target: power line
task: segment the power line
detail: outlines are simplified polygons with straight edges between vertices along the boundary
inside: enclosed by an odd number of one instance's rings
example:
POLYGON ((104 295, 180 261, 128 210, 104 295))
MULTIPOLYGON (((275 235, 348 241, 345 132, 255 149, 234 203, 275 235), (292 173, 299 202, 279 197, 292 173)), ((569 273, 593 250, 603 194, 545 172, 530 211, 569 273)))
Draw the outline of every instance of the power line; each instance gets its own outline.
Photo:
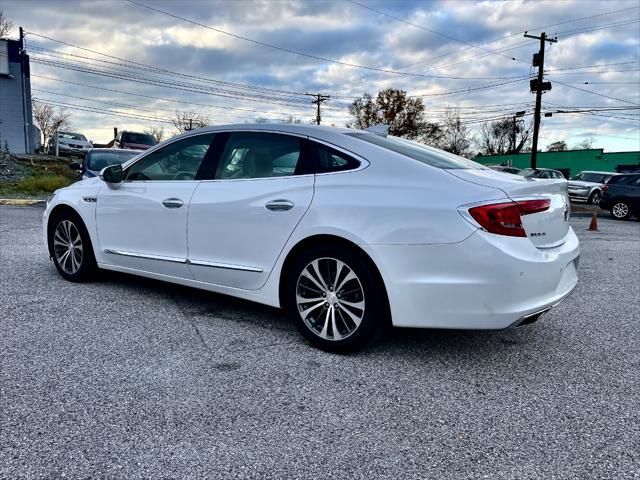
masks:
POLYGON ((258 89, 268 91, 275 93, 280 93, 304 96, 302 92, 289 91, 269 88, 251 84, 246 84, 235 82, 230 82, 187 74, 145 64, 131 60, 111 55, 84 47, 37 33, 29 31, 27 33, 50 41, 64 45, 94 54, 102 56, 155 71, 161 73, 189 78, 207 82, 222 84, 253 90, 258 89))
MULTIPOLYGON (((595 15, 587 16, 561 22, 533 27, 526 29, 529 31, 540 30, 560 25, 582 21, 632 10, 639 8, 635 6, 601 13, 595 15)), ((435 60, 440 58, 444 58, 461 53, 474 47, 467 47, 457 51, 437 56, 411 64, 403 66, 402 69, 404 69, 435 60)), ((526 30, 520 30, 520 31, 500 37, 482 43, 479 45, 487 45, 509 38, 523 34, 526 30)), ((527 44, 529 42, 523 42, 523 44, 527 44)))
POLYGON ((221 109, 242 111, 261 114, 286 115, 305 115, 308 113, 300 112, 280 112, 256 110, 238 107, 225 106, 201 103, 179 100, 147 95, 138 93, 128 92, 123 90, 111 89, 104 87, 100 87, 92 85, 44 76, 31 74, 32 77, 41 78, 58 82, 100 90, 120 94, 124 94, 138 97, 190 105, 221 109))
POLYGON ((429 78, 436 78, 456 80, 476 80, 503 79, 506 77, 461 77, 445 76, 429 75, 386 69, 368 66, 342 61, 295 50, 264 42, 240 35, 225 31, 221 29, 184 17, 132 0, 124 0, 130 3, 198 26, 245 41, 284 52, 339 65, 371 71, 396 75, 429 78))
POLYGON ((470 48, 476 48, 514 61, 518 61, 524 63, 528 63, 516 58, 505 55, 495 50, 488 49, 474 43, 459 39, 450 35, 439 32, 403 19, 377 9, 368 6, 353 0, 345 0, 350 3, 387 17, 397 21, 445 38, 470 46, 470 48))
POLYGON ((588 93, 606 98, 619 101, 633 105, 640 105, 639 103, 633 102, 623 99, 603 94, 602 94, 589 90, 574 86, 555 80, 555 82, 570 88, 588 93))

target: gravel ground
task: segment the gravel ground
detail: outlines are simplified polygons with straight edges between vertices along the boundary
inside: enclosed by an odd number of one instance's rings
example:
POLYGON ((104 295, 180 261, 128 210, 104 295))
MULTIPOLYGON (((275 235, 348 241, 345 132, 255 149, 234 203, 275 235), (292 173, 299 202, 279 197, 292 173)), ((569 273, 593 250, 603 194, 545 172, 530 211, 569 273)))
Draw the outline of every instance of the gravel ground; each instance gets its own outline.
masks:
POLYGON ((61 280, 41 245, 41 207, 0 207, 0 478, 402 478, 640 478, 640 222, 619 222, 600 218, 600 232, 587 232, 588 217, 571 220, 582 242, 579 286, 573 296, 533 326, 499 333, 396 330, 385 340, 357 356, 339 356, 317 351, 307 345, 277 310, 217 295, 119 274, 107 274, 97 283, 78 285, 61 280))

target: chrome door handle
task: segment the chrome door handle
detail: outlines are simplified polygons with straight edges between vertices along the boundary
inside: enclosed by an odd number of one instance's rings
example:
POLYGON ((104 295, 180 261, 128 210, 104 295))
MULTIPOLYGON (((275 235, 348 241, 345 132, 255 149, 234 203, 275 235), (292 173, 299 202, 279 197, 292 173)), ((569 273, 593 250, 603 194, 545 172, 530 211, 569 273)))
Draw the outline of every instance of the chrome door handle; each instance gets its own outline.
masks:
POLYGON ((265 206, 266 209, 274 212, 291 210, 294 206, 294 203, 291 201, 283 199, 278 199, 268 202, 265 206))
POLYGON ((179 208, 183 205, 183 201, 181 199, 175 198, 169 198, 162 201, 163 206, 164 206, 171 209, 179 208))

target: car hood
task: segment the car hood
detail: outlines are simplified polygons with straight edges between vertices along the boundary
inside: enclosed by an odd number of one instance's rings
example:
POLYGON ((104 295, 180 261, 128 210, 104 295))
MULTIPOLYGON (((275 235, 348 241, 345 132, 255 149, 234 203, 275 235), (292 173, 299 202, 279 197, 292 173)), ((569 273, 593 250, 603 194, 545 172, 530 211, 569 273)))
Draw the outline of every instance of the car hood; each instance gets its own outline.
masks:
POLYGON ((571 187, 573 186, 578 187, 590 187, 602 185, 599 183, 576 180, 570 180, 568 183, 570 188, 571 187))

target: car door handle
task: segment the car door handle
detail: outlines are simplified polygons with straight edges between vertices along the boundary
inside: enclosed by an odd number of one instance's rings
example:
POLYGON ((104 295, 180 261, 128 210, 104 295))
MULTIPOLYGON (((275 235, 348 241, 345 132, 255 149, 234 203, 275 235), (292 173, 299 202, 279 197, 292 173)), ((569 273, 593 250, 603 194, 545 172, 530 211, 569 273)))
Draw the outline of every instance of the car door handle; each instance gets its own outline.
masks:
POLYGON ((283 199, 279 199, 268 202, 265 206, 266 209, 274 212, 291 210, 294 207, 294 203, 291 201, 283 199))
POLYGON ((162 203, 164 207, 172 209, 179 208, 183 205, 183 201, 181 199, 175 198, 170 198, 163 200, 162 203))

